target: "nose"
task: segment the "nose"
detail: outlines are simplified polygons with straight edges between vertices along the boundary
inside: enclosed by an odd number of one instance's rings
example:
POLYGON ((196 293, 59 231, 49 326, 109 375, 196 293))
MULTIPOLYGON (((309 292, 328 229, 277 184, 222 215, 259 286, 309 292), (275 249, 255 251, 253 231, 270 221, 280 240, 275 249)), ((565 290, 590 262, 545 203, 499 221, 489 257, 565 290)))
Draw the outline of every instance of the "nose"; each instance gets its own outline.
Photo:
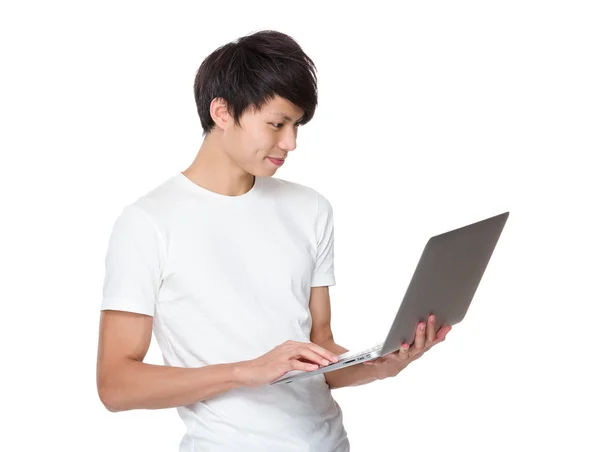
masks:
POLYGON ((295 150, 296 146, 296 130, 287 130, 285 134, 283 136, 279 144, 279 147, 283 150, 287 152, 295 150))

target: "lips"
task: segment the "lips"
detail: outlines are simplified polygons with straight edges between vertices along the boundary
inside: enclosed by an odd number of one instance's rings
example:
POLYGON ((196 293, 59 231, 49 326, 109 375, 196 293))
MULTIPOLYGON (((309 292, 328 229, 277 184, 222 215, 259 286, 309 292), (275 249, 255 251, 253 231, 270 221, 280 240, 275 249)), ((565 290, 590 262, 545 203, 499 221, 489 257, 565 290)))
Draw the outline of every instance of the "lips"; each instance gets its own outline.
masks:
POLYGON ((268 160, 273 164, 277 166, 280 166, 284 164, 284 160, 286 159, 279 159, 271 157, 267 157, 268 160))

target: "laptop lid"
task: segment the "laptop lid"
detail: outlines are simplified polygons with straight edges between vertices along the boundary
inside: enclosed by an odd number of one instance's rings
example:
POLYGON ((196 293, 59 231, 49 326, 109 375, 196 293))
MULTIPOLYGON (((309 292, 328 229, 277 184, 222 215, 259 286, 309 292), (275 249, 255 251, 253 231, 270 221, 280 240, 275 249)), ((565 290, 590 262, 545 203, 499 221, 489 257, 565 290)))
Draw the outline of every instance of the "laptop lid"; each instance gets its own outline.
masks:
POLYGON ((384 343, 381 356, 398 350, 402 343, 413 344, 418 322, 425 321, 430 314, 435 314, 437 329, 444 325, 455 325, 463 320, 474 296, 509 215, 509 211, 478 222, 432 237, 427 242, 396 316, 384 343))

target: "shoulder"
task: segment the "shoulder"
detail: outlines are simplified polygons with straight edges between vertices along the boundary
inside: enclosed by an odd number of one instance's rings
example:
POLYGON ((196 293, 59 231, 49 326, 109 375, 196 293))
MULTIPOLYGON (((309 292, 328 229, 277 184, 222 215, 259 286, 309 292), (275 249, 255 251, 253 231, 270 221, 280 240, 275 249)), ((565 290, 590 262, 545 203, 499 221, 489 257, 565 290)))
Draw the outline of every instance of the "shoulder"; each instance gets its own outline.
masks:
POLYGON ((164 219, 169 217, 173 210, 176 209, 181 199, 181 193, 178 189, 175 177, 170 177, 139 196, 131 202, 125 205, 120 215, 120 220, 140 224, 150 225, 160 230, 164 219))

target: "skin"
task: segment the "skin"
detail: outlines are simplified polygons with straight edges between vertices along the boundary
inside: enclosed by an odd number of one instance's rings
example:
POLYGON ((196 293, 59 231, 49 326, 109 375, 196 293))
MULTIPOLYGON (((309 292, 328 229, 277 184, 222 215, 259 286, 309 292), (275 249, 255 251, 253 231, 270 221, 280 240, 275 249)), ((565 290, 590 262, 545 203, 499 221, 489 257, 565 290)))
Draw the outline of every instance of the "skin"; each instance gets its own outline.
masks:
POLYGON ((244 113, 240 119, 241 128, 235 124, 232 116, 228 114, 226 102, 220 99, 213 99, 210 110, 215 126, 204 140, 199 152, 193 162, 183 173, 187 177, 198 185, 217 193, 230 196, 242 195, 251 189, 254 182, 254 176, 273 176, 279 167, 269 161, 267 157, 281 158, 286 159, 295 148, 299 122, 305 112, 285 99, 277 97, 265 105, 260 111, 251 110, 244 113))
MULTIPOLYGON (((313 321, 310 343, 287 341, 265 354, 248 361, 207 366, 200 368, 179 368, 143 363, 151 341, 152 329, 152 317, 128 312, 106 310, 101 312, 97 364, 97 388, 101 400, 109 411, 168 408, 191 404, 219 395, 235 388, 260 386, 270 383, 292 370, 311 370, 337 361, 337 355, 346 352, 345 348, 335 343, 331 329, 331 313, 328 287, 315 287, 311 289, 309 306, 313 321)), ((209 109, 216 126, 205 138, 195 159, 183 174, 199 186, 226 196, 240 196, 252 188, 255 176, 273 176, 279 167, 268 160, 268 157, 286 159, 296 147, 298 124, 304 113, 299 107, 280 97, 275 97, 259 110, 251 109, 245 112, 237 126, 228 111, 226 101, 214 98, 209 109)), ((331 388, 360 385, 395 376, 403 369, 445 338, 451 327, 445 326, 436 331, 435 321, 430 321, 425 329, 418 329, 414 344, 409 348, 406 343, 399 351, 373 361, 326 373, 326 380, 331 388)))

